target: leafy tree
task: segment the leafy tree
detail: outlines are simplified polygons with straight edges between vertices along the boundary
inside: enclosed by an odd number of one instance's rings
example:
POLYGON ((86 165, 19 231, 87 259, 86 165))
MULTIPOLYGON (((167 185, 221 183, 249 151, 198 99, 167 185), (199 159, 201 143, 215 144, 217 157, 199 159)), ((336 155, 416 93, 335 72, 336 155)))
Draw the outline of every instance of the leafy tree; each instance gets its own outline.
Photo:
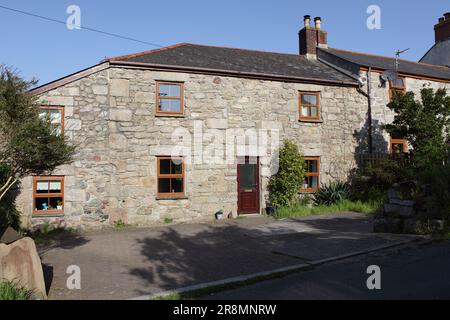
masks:
POLYGON ((289 206, 293 203, 303 183, 306 170, 306 165, 302 155, 295 143, 289 140, 285 140, 279 151, 279 169, 277 173, 270 178, 269 185, 269 199, 272 205, 276 207, 289 206))
POLYGON ((412 160, 414 168, 417 170, 429 169, 436 165, 442 164, 448 158, 449 146, 448 147, 450 124, 450 98, 446 93, 446 89, 439 89, 435 92, 431 89, 426 88, 421 90, 421 101, 416 101, 414 93, 408 92, 405 94, 395 94, 394 98, 387 106, 396 113, 393 123, 385 126, 387 132, 394 136, 404 137, 412 147, 412 160))
POLYGON ((22 178, 29 175, 49 174, 58 166, 71 162, 76 147, 67 144, 63 135, 54 134, 48 120, 39 117, 39 107, 36 97, 29 94, 29 89, 34 85, 36 81, 25 81, 15 71, 0 65, 0 165, 2 169, 3 177, 0 183, 0 201, 4 198, 7 192, 22 178))

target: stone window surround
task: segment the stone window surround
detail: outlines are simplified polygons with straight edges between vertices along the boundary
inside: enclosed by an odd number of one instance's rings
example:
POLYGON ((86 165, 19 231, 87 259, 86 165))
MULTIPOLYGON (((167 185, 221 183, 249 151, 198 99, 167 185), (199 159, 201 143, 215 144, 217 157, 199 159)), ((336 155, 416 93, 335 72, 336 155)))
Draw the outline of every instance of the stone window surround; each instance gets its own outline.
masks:
POLYGON ((321 157, 319 156, 304 156, 304 159, 305 161, 310 160, 317 161, 317 172, 312 173, 308 172, 308 168, 307 166, 307 171, 305 175, 305 177, 316 176, 317 178, 317 185, 318 187, 314 189, 310 188, 306 189, 301 188, 300 192, 303 193, 313 193, 319 190, 320 182, 320 163, 321 157))
POLYGON ((323 122, 321 116, 321 91, 298 91, 298 106, 299 118, 298 118, 300 122, 310 122, 321 123, 323 122), (317 104, 315 105, 310 105, 317 107, 317 117, 313 117, 303 116, 302 113, 302 96, 304 95, 315 95, 317 100, 317 104))
POLYGON ((32 213, 32 217, 37 218, 43 217, 60 216, 64 216, 64 176, 33 176, 33 197, 32 201, 33 205, 32 213), (45 211, 41 210, 35 210, 36 206, 35 207, 35 202, 37 198, 43 198, 41 197, 54 198, 62 198, 62 204, 63 210, 49 210, 45 211), (57 193, 53 194, 50 193, 46 194, 37 194, 37 181, 59 181, 61 184, 61 193, 57 193))
POLYGON ((182 163, 181 162, 182 168, 182 174, 160 174, 160 161, 166 159, 173 159, 174 157, 168 156, 156 156, 156 160, 157 164, 156 166, 157 170, 156 175, 157 173, 156 194, 156 200, 170 200, 187 199, 186 194, 186 184, 185 165, 183 157, 175 157, 177 159, 181 159, 182 163), (175 193, 174 192, 166 193, 159 193, 159 178, 169 178, 167 179, 175 178, 182 178, 182 183, 183 191, 175 193))
POLYGON ((156 116, 173 117, 184 117, 184 86, 185 86, 184 82, 176 81, 156 80, 156 101, 155 114, 156 116), (180 96, 178 97, 166 97, 161 99, 176 100, 180 100, 180 110, 179 112, 169 111, 160 111, 159 108, 159 101, 161 98, 159 96, 159 85, 161 84, 178 85, 180 86, 180 96))

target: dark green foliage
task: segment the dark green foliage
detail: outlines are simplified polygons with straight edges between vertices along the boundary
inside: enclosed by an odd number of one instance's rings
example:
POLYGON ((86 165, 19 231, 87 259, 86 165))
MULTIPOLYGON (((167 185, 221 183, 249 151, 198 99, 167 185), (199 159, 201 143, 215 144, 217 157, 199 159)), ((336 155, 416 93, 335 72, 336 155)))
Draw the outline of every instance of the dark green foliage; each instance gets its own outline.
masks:
MULTIPOLYGON (((10 226, 18 230, 20 223, 20 212, 16 208, 14 203, 14 199, 11 199, 11 197, 6 197, 0 201, 0 231, 6 229, 6 227, 10 226)), ((5 184, 6 180, 10 173, 9 167, 3 164, 0 164, 0 186, 5 184)))
POLYGON ((0 225, 5 223, 15 226, 17 225, 17 211, 14 206, 14 197, 11 193, 21 178, 31 175, 49 174, 57 167, 64 164, 70 163, 75 152, 75 147, 67 144, 63 135, 54 135, 48 119, 39 118, 39 105, 36 97, 28 93, 29 89, 34 85, 34 81, 29 82, 24 80, 15 72, 8 68, 0 66, 0 225))
POLYGON ((296 200, 296 197, 304 180, 306 165, 302 155, 295 143, 287 139, 283 144, 279 151, 279 168, 277 173, 269 179, 269 199, 272 206, 276 207, 289 206, 296 200))
POLYGON ((378 201, 386 197, 387 192, 393 184, 403 181, 408 180, 411 174, 408 169, 409 160, 405 158, 393 160, 391 159, 381 159, 376 163, 366 168, 357 170, 350 175, 350 187, 351 197, 353 200, 374 201, 378 201))
POLYGON ((422 219, 434 218, 447 220, 445 221, 450 222, 450 163, 442 166, 436 166, 418 174, 419 182, 419 188, 416 197, 417 206, 422 219))
POLYGON ((317 205, 327 205, 327 206, 335 204, 349 197, 350 190, 348 184, 344 182, 334 181, 326 185, 322 185, 318 192, 314 196, 314 203, 317 205))
POLYGON ((419 172, 441 164, 448 159, 449 149, 448 143, 450 126, 450 98, 446 93, 446 89, 440 89, 435 92, 431 89, 421 89, 421 101, 416 101, 414 93, 408 92, 405 94, 396 94, 388 107, 396 113, 393 123, 385 126, 386 131, 392 136, 400 137, 404 137, 411 146, 413 155, 411 165, 419 172))

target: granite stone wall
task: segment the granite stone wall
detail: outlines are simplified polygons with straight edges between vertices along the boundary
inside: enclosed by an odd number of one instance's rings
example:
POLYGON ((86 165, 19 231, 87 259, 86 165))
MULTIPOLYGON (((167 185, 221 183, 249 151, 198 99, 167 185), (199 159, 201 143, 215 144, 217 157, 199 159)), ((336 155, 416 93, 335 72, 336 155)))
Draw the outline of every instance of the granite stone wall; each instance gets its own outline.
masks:
MULTIPOLYGON (((40 224, 45 221, 70 227, 95 228, 120 220, 131 224, 144 225, 162 223, 166 217, 175 221, 204 220, 213 219, 214 213, 219 210, 236 215, 237 207, 237 164, 214 160, 221 154, 212 155, 208 147, 212 143, 225 145, 227 139, 221 140, 227 129, 279 130, 280 141, 286 138, 295 139, 305 156, 321 156, 321 182, 346 178, 349 170, 355 166, 355 152, 366 151, 367 99, 354 88, 268 81, 221 76, 155 71, 112 67, 42 94, 40 98, 43 104, 65 106, 65 136, 79 147, 74 163, 57 169, 53 174, 65 176, 65 198, 64 217, 33 217, 32 177, 23 179, 17 203, 23 214, 23 225, 30 226, 40 224), (156 156, 170 155, 174 145, 173 134, 180 129, 190 133, 192 154, 196 156, 203 155, 201 164, 195 161, 185 164, 186 196, 181 199, 157 199, 156 156), (181 81, 185 83, 184 117, 163 117, 156 115, 156 80, 181 81), (319 91, 321 99, 321 122, 298 122, 298 91, 319 91), (195 130, 203 131, 203 136, 194 135, 195 130)), ((385 123, 393 118, 385 106, 388 98, 387 88, 375 86, 373 113, 376 120, 385 123)), ((261 212, 265 206, 267 195, 267 185, 272 163, 264 160, 261 166, 261 212)), ((407 86, 422 87, 408 79, 407 86)), ((379 83, 379 75, 373 74, 374 83, 379 83)))

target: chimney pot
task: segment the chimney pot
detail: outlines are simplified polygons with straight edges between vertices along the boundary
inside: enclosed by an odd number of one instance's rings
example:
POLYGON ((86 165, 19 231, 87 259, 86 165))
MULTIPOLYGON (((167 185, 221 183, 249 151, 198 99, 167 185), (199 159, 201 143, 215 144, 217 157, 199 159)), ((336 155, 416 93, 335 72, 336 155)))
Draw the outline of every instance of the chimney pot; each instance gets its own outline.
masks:
POLYGON ((315 17, 314 20, 315 24, 315 28, 318 29, 322 28, 321 27, 321 18, 319 17, 315 17))
POLYGON ((448 13, 444 13, 444 16, 445 20, 449 20, 450 18, 450 12, 446 12, 448 13))
POLYGON ((305 28, 310 27, 311 18, 310 15, 305 15, 304 18, 304 26, 305 28))
POLYGON ((440 17, 438 21, 438 23, 441 23, 445 21, 445 18, 444 17, 440 17))

